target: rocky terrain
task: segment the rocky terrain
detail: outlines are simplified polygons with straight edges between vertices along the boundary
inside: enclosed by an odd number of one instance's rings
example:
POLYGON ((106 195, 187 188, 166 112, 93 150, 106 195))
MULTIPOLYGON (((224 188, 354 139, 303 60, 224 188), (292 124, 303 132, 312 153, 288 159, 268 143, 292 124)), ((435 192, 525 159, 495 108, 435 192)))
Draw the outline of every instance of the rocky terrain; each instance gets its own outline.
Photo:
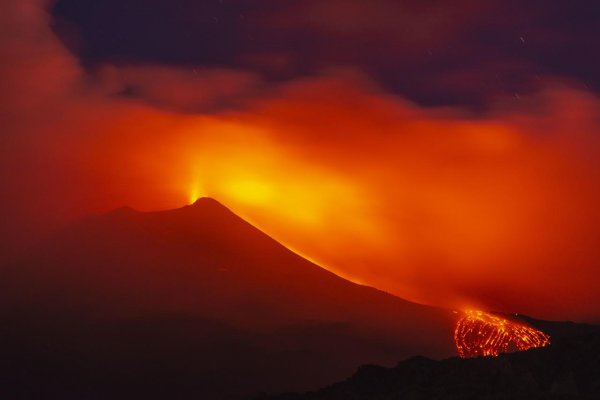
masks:
POLYGON ((600 332, 587 326, 588 334, 572 336, 568 335, 558 338, 548 347, 491 357, 461 359, 457 357, 436 361, 423 357, 414 357, 401 362, 394 369, 365 364, 350 379, 318 391, 302 394, 290 393, 262 399, 281 400, 383 400, 418 399, 598 399, 600 395, 600 332))

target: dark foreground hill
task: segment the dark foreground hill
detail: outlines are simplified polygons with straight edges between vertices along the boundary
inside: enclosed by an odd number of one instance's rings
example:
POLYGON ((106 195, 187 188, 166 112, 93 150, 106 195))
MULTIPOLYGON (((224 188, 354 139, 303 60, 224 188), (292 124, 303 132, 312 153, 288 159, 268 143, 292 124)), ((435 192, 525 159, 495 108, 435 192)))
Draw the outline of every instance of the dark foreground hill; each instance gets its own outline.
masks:
POLYGON ((87 218, 40 244, 18 262, 0 270, 0 399, 186 399, 241 398, 262 392, 309 391, 344 378, 365 363, 393 365, 400 359, 419 354, 440 358, 456 354, 452 338, 455 315, 449 311, 415 304, 341 278, 300 257, 243 220, 214 200, 203 198, 193 205, 174 210, 146 213, 123 208, 109 214, 87 218))
POLYGON ((414 357, 400 363, 394 369, 370 365, 363 366, 350 379, 318 391, 302 394, 287 394, 266 398, 262 400, 376 400, 423 399, 600 399, 600 332, 583 335, 562 337, 548 347, 493 357, 467 359, 453 358, 437 361, 422 357, 414 357))

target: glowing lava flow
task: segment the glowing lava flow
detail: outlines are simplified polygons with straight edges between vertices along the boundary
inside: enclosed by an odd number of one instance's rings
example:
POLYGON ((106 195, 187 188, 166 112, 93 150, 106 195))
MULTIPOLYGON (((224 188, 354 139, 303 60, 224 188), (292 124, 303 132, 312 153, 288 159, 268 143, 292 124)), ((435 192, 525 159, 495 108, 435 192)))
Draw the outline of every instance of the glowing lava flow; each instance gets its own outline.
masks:
POLYGON ((458 321, 455 330, 454 337, 459 356, 463 358, 486 356, 496 356, 502 353, 526 350, 532 348, 543 347, 550 344, 550 337, 544 333, 525 324, 513 321, 480 311, 466 311, 464 316, 458 321))

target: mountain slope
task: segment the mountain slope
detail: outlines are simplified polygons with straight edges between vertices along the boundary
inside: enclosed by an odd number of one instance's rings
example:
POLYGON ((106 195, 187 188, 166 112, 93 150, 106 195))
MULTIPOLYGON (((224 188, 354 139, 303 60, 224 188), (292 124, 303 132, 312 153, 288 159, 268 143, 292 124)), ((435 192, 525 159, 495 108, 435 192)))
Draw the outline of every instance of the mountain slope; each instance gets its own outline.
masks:
POLYGON ((596 327, 595 332, 580 336, 563 337, 548 347, 491 357, 466 359, 452 358, 441 361, 436 361, 422 357, 414 357, 400 363, 394 368, 387 368, 370 365, 363 366, 348 380, 314 392, 302 394, 288 394, 263 398, 263 400, 340 400, 353 399, 357 400, 428 399, 595 399, 600 391, 600 331, 596 327))
MULTIPOLYGON (((97 394, 103 387, 100 383, 85 385, 105 371, 109 398, 119 398, 110 387, 120 386, 124 392, 148 387, 147 380, 163 380, 170 393, 180 390, 187 394, 219 397, 260 391, 311 389, 339 379, 365 362, 389 364, 407 356, 419 354, 441 357, 453 354, 452 334, 454 315, 450 312, 408 302, 371 288, 349 282, 300 257, 252 226, 212 199, 200 199, 193 205, 170 211, 143 213, 124 208, 106 215, 90 217, 70 227, 39 246, 11 268, 2 271, 0 311, 12 328, 3 330, 1 340, 22 351, 4 351, 4 356, 21 366, 24 355, 42 365, 57 366, 64 357, 78 361, 90 373, 82 375, 76 391, 79 396, 89 390, 97 394), (157 365, 155 370, 147 371, 147 365, 136 360, 140 353, 157 365), (47 343, 41 347, 55 349, 49 353, 34 344, 36 335, 44 337, 47 343), (168 365, 177 366, 178 375, 169 370, 168 365)), ((57 393, 66 399, 63 386, 48 383, 46 395, 57 393)), ((13 382, 22 382, 21 375, 13 377, 13 382)))

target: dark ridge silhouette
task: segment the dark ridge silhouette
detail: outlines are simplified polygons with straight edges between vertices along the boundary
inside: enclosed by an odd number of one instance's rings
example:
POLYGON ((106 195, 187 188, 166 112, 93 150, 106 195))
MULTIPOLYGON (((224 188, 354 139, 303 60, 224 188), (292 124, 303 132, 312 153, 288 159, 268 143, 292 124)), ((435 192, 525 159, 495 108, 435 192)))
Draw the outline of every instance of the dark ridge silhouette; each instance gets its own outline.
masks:
POLYGON ((441 361, 436 361, 423 357, 412 357, 400 363, 393 369, 372 365, 364 365, 348 380, 317 391, 302 394, 290 393, 269 397, 261 397, 260 400, 342 400, 444 399, 597 399, 600 392, 600 331, 596 328, 594 333, 581 336, 566 335, 548 347, 490 357, 468 359, 452 358, 441 361))
POLYGON ((0 398, 89 399, 112 399, 243 398, 262 392, 313 390, 347 376, 362 363, 393 365, 400 359, 419 354, 440 358, 456 354, 452 338, 455 315, 449 311, 412 303, 371 288, 349 282, 298 256, 212 199, 205 198, 176 210, 143 213, 125 207, 104 215, 87 217, 37 246, 19 261, 0 271, 0 315, 3 321, 0 331, 0 398))
POLYGON ((600 327, 597 325, 568 321, 551 321, 541 320, 520 314, 508 315, 508 317, 521 321, 550 335, 553 340, 572 337, 575 336, 582 336, 597 332, 599 331, 600 327))

